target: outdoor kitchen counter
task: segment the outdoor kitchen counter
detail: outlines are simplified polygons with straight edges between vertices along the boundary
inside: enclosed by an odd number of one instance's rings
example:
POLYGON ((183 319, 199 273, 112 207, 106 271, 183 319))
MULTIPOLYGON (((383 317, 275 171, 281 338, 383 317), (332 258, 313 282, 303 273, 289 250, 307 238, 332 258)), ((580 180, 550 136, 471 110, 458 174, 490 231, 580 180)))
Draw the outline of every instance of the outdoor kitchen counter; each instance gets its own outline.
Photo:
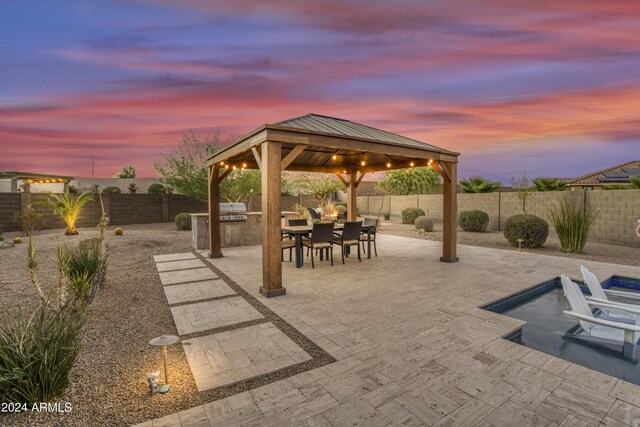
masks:
MULTIPOLYGON (((228 221, 220 223, 221 237, 221 247, 247 246, 261 244, 262 232, 262 212, 247 212, 247 221, 228 221)), ((199 213, 197 214, 191 214, 192 218, 192 245, 197 250, 209 249, 208 218, 208 213, 199 213)), ((287 220, 293 218, 298 218, 298 213, 289 211, 282 211, 282 225, 285 225, 287 220)))

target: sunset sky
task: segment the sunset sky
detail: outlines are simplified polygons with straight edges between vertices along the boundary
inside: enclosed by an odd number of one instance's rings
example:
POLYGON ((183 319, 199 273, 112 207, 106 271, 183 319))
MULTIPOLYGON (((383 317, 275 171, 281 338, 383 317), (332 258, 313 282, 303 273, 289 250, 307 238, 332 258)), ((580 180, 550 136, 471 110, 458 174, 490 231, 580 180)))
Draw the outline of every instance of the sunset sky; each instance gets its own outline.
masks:
POLYGON ((507 182, 513 175, 571 177, 640 158, 640 1, 565 0, 543 1, 444 0, 440 1, 161 0, 135 1, 0 1, 0 169, 86 176, 91 174, 90 154, 95 154, 96 176, 109 177, 126 164, 134 164, 140 177, 156 176, 151 163, 177 144, 183 132, 220 132, 227 141, 230 134, 243 134, 265 123, 271 123, 312 112, 344 118, 398 133, 461 153, 459 177, 482 176, 507 182))

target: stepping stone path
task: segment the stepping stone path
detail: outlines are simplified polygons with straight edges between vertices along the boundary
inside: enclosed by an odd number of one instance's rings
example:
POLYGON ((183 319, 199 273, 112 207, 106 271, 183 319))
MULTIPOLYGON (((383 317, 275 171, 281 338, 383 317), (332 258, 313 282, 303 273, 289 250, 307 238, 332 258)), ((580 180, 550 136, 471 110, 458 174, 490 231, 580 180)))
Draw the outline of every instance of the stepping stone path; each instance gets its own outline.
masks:
POLYGON ((183 347, 198 389, 202 391, 226 385, 285 368, 311 359, 310 355, 303 350, 222 280, 192 252, 154 256, 159 276, 179 334, 182 338, 183 347), (250 326, 246 326, 249 321, 259 322, 250 326), (225 328, 224 333, 218 328, 225 328))

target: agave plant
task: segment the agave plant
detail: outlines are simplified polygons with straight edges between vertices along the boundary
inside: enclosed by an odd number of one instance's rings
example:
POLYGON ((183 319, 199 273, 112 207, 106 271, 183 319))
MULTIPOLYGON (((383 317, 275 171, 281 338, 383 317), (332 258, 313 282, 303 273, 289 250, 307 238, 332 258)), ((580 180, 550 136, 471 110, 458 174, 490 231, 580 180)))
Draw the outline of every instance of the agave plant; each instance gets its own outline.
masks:
POLYGON ((534 191, 562 191, 566 189, 567 185, 566 183, 558 179, 554 178, 537 178, 533 179, 532 186, 534 191))
POLYGON ((460 187, 464 193, 490 193, 494 192, 502 187, 502 184, 499 182, 495 182, 489 181, 481 177, 471 177, 471 178, 460 180, 460 187))
POLYGON ((91 192, 85 192, 76 197, 70 193, 58 194, 51 194, 52 199, 49 203, 55 213, 61 216, 64 220, 67 227, 65 233, 67 235, 76 235, 78 232, 75 225, 81 214, 83 207, 93 200, 91 192))

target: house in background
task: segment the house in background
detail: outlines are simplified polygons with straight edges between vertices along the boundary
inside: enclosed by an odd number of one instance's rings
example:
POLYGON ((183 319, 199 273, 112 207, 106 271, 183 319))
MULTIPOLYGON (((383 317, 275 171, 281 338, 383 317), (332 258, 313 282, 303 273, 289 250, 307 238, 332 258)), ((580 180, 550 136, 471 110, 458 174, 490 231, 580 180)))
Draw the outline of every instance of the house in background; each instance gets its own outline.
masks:
POLYGON ((565 180, 570 190, 602 190, 609 186, 613 185, 618 186, 622 185, 626 186, 630 185, 630 176, 640 177, 640 160, 636 160, 584 175, 576 178, 565 180))
POLYGON ((41 192, 48 192, 59 193, 68 191, 69 183, 75 177, 68 176, 45 174, 25 172, 9 171, 0 171, 0 192, 32 192, 36 193, 41 192))

